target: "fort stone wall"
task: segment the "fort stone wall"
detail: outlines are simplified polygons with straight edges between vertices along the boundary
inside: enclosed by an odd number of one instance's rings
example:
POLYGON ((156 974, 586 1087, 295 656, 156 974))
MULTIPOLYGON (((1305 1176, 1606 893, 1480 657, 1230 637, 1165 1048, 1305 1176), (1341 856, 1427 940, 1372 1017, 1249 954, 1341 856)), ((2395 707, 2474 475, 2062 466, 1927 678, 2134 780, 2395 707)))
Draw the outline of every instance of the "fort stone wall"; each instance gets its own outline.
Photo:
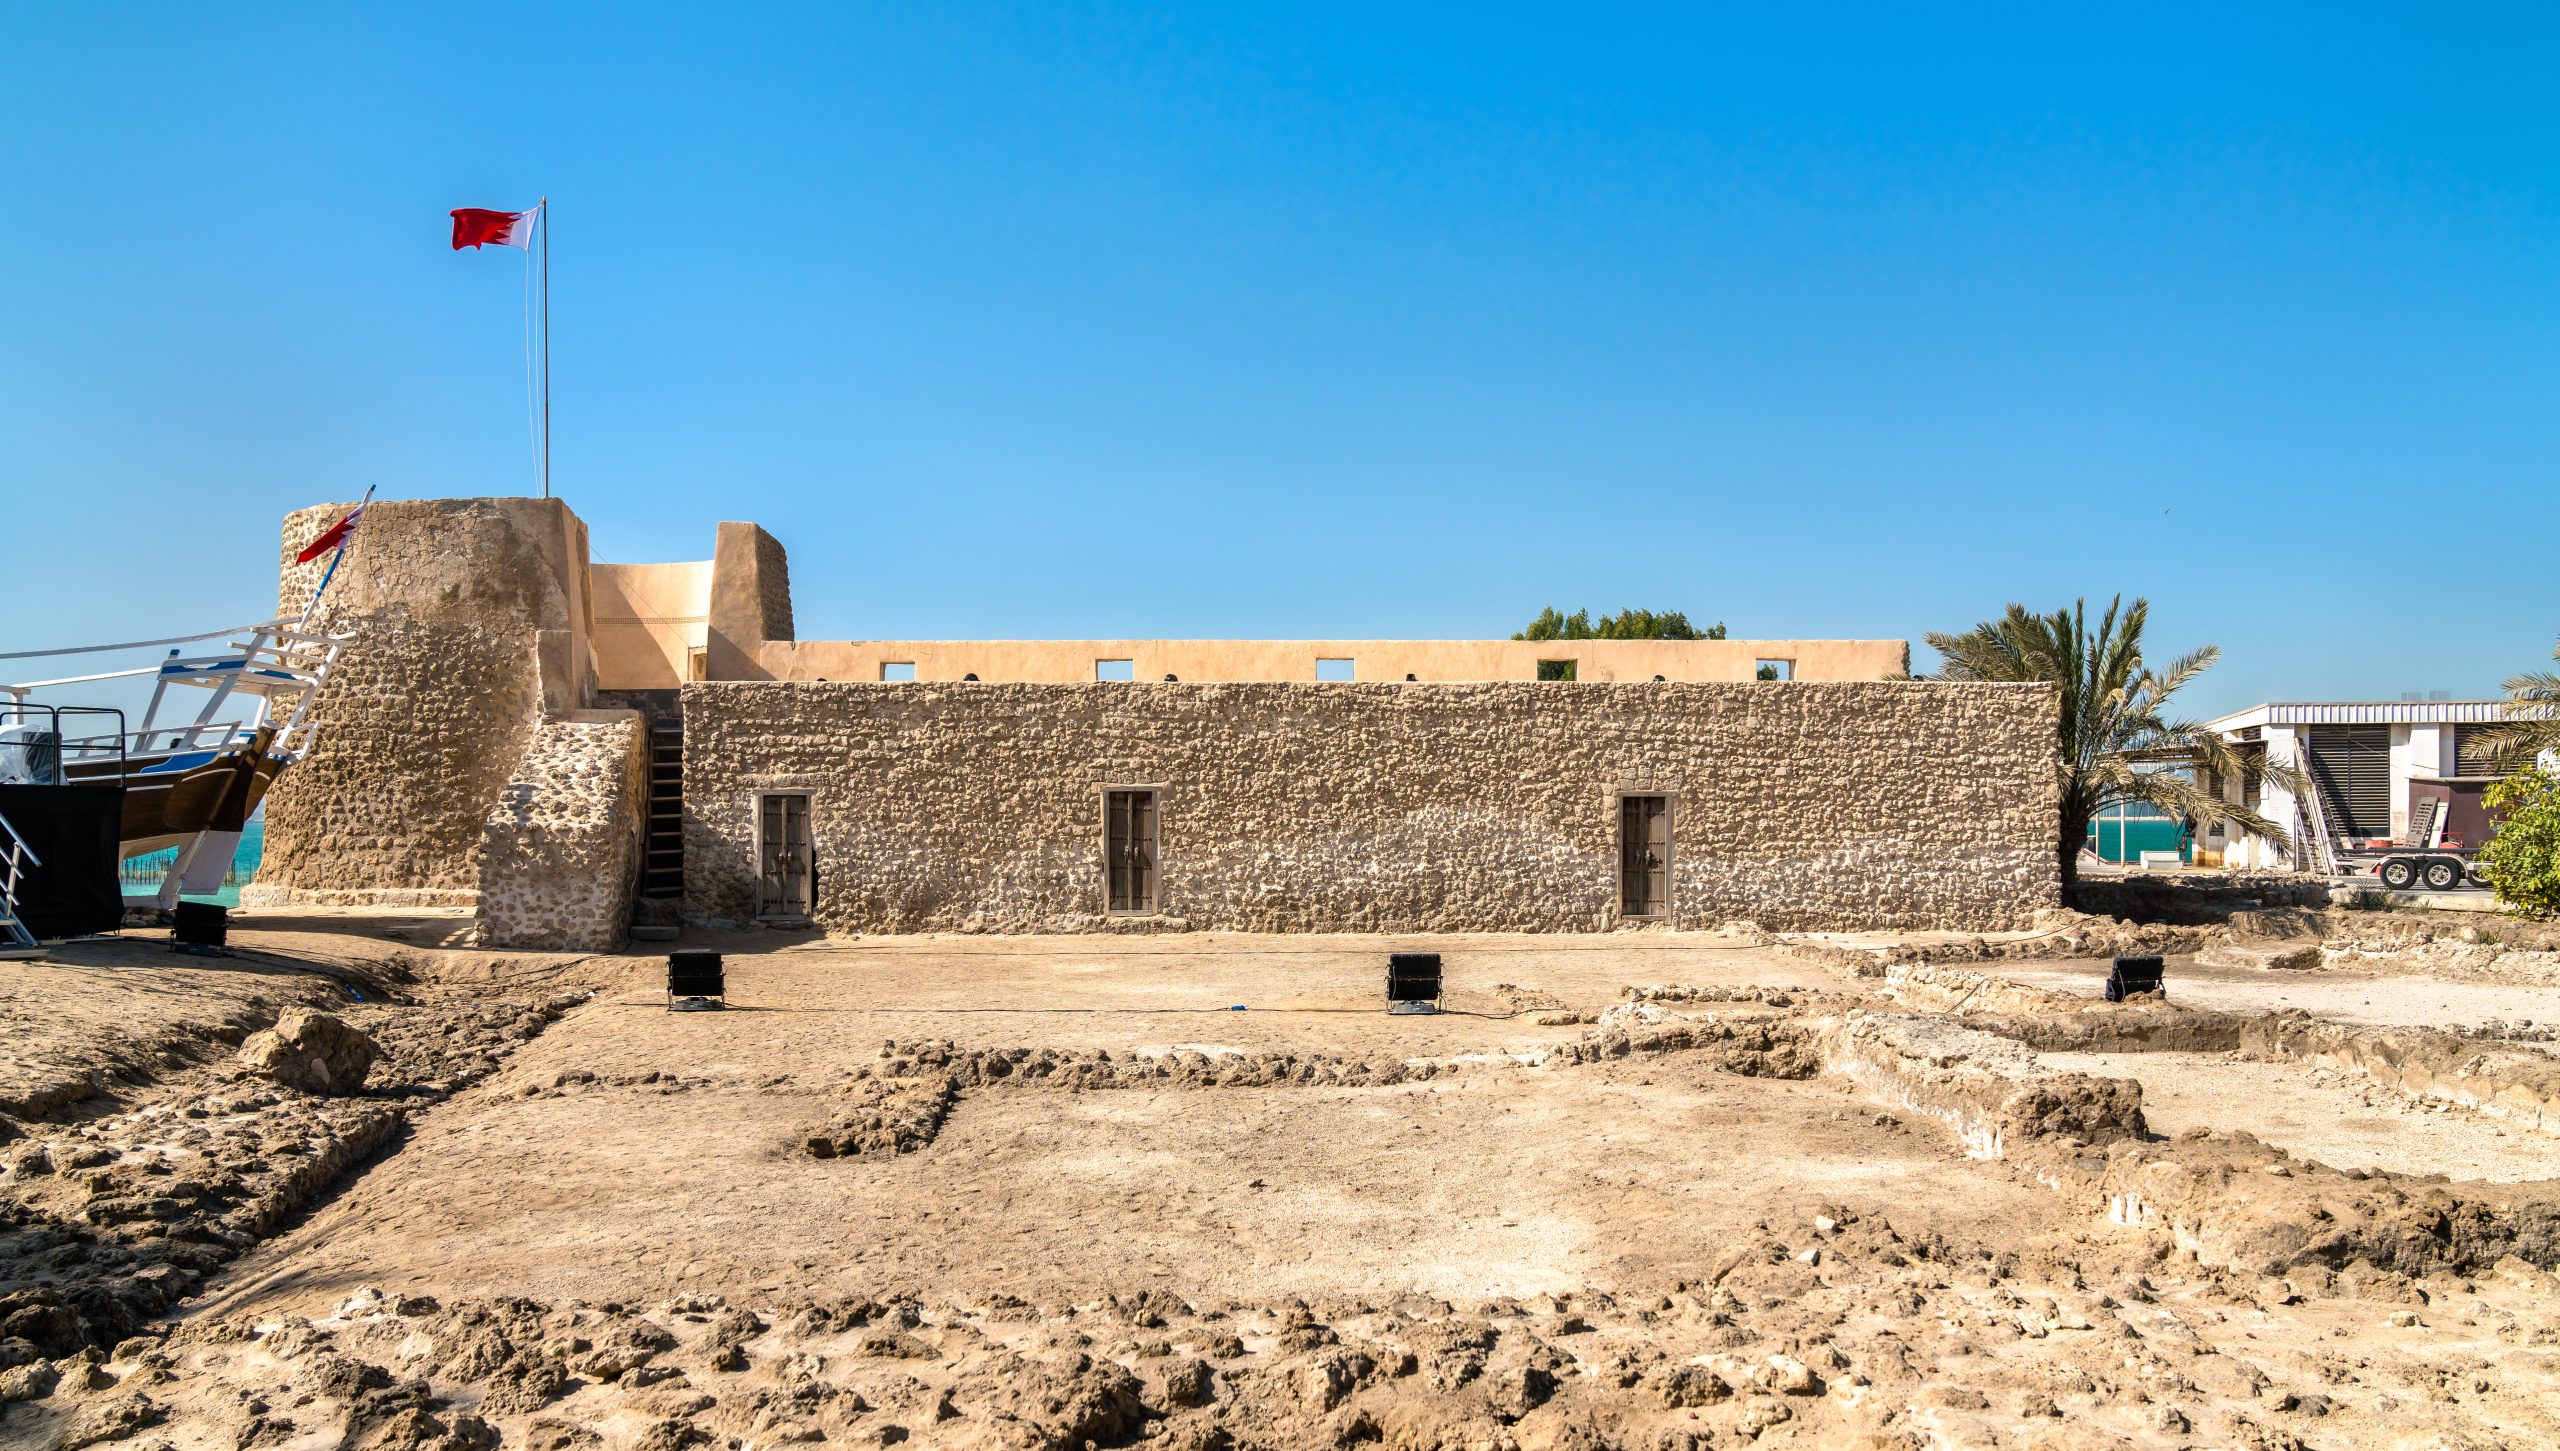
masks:
POLYGON ((757 914, 757 804, 761 792, 808 792, 818 874, 815 919, 830 932, 1077 931, 1119 926, 1250 931, 1592 931, 1619 925, 1618 795, 1635 791, 1672 797, 1669 924, 1688 928, 1747 918, 1772 928, 2017 928, 2057 900, 2056 700, 2046 687, 1878 681, 1850 683, 1108 684, 913 684, 714 682, 684 686, 686 917, 699 922, 746 922, 757 914), (1161 792, 1161 913, 1137 920, 1104 913, 1102 792, 1115 785, 1161 792))
MULTIPOLYGON (((585 526, 557 499, 378 501, 368 509, 309 628, 354 636, 313 708, 320 729, 308 756, 281 775, 266 801, 266 850, 255 882, 242 896, 250 904, 470 905, 477 895, 485 820, 528 746, 544 709, 576 706, 587 615, 585 526)), ((283 521, 279 612, 289 620, 300 614, 328 563, 327 556, 298 566, 292 556, 354 505, 342 502, 298 510, 283 521)))
POLYGON ((481 941, 486 945, 565 951, 611 951, 623 946, 641 859, 646 793, 647 755, 642 717, 628 710, 597 710, 544 719, 486 819, 479 863, 477 907, 481 941))

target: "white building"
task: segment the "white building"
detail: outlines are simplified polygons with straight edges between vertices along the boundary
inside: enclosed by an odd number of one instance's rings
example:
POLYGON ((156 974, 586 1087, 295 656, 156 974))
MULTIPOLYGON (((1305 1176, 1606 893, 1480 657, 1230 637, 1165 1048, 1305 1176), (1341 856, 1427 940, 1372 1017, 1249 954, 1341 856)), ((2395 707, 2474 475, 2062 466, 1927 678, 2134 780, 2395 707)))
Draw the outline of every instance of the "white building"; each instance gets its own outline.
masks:
MULTIPOLYGON (((2482 730, 2510 719, 2501 700, 2405 699, 2387 701, 2264 703, 2205 723, 2249 752, 2262 751, 2271 763, 2296 765, 2315 787, 2327 834, 2336 849, 2401 842, 2410 834, 2413 815, 2429 839, 2419 845, 2477 846, 2488 834, 2481 794, 2494 779, 2482 730)), ((2296 836, 2294 853, 2215 825, 2196 842, 2198 861, 2238 866, 2318 868, 2316 834, 2305 804, 2282 786, 2262 782, 2253 775, 2246 783, 2219 782, 2223 798, 2251 806, 2296 836)))

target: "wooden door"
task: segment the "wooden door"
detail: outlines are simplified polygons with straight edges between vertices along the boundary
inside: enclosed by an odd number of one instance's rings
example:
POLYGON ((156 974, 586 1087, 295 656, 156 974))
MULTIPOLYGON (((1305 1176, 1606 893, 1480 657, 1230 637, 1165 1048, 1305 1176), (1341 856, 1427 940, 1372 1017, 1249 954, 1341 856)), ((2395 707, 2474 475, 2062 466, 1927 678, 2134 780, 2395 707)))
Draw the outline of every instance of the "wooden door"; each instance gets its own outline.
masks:
POLYGON ((1622 914, 1632 917, 1662 916, 1670 911, 1668 873, 1670 846, 1669 798, 1658 795, 1629 795, 1621 797, 1620 835, 1622 914))
POLYGON ((1157 910, 1158 868, 1158 794, 1148 789, 1105 792, 1105 854, 1108 911, 1116 913, 1150 913, 1157 910))
POLYGON ((806 917, 814 909, 815 867, 810 825, 810 798, 804 794, 771 794, 761 797, 759 917, 806 917))

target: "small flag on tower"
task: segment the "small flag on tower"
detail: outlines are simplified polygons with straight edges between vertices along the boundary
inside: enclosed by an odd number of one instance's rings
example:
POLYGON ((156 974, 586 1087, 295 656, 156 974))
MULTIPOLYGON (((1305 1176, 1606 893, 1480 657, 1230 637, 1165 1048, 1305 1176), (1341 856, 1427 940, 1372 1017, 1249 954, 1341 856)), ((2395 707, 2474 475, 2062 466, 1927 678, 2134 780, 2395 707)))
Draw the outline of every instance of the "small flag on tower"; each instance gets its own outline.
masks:
POLYGON ((364 509, 369 505, 370 491, 366 501, 360 503, 353 511, 316 537, 296 555, 296 564, 306 563, 340 546, 350 538, 364 509))
POLYGON ((492 244, 530 250, 533 231, 542 210, 539 206, 529 212, 509 212, 470 208, 453 209, 450 214, 453 221, 452 248, 456 250, 492 244))

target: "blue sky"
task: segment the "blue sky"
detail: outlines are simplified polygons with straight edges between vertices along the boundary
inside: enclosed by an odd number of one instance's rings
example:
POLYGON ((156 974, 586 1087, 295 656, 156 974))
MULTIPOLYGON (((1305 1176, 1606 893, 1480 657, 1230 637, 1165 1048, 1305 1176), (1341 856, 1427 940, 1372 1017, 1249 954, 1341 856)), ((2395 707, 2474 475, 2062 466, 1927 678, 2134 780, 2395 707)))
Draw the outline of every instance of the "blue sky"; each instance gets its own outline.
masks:
POLYGON ((2560 25, 2550 8, 2350 8, 1772 7, 1743 11, 1371 7, 206 7, 15 4, 0 19, 0 449, 11 540, 0 650, 227 624, 261 613, 279 513, 377 484, 388 497, 529 492, 518 254, 448 252, 446 210, 555 200, 556 483, 616 561, 704 557, 716 519, 758 519, 792 548, 801 632, 812 637, 1505 635, 1545 604, 1679 608, 1751 636, 1902 636, 2115 591, 2150 595, 2158 648, 2225 647, 2190 704, 2493 689, 2559 635, 2560 25))

